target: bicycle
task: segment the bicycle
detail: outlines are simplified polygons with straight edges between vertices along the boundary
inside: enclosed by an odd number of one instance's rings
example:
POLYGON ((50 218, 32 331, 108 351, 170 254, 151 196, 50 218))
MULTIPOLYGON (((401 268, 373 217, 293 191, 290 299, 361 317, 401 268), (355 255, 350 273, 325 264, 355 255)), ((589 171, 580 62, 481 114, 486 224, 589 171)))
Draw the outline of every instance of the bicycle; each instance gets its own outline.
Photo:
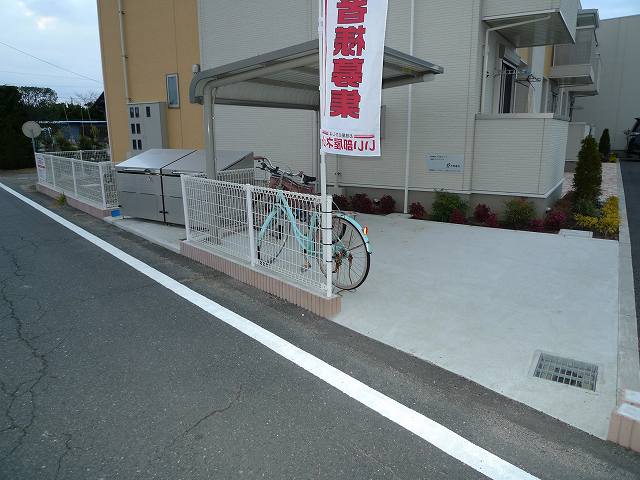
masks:
MULTIPOLYGON (((254 222, 258 231, 256 241, 257 259, 265 265, 271 265, 277 260, 290 240, 301 249, 305 257, 304 270, 311 267, 309 256, 317 261, 323 274, 326 275, 326 267, 322 257, 322 249, 315 246, 322 246, 320 214, 312 199, 305 203, 304 196, 293 209, 283 191, 289 191, 313 195, 314 191, 312 184, 317 178, 308 176, 301 172, 296 174, 273 165, 267 158, 257 157, 260 164, 259 168, 270 173, 269 188, 276 189, 277 193, 270 195, 264 205, 274 205, 265 215, 264 223, 254 222), (301 177, 302 183, 295 181, 301 177)), ((370 258, 372 251, 366 230, 352 217, 339 210, 333 212, 331 255, 333 285, 340 290, 355 290, 367 279, 370 267, 370 258)))

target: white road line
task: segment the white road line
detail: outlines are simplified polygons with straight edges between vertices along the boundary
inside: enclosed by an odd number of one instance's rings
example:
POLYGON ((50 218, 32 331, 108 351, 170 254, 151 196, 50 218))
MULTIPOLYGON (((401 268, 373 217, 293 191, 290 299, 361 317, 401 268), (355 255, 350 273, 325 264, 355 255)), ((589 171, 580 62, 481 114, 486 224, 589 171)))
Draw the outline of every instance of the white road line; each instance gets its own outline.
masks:
POLYGON ((379 392, 281 338, 189 288, 47 209, 1 183, 1 188, 98 247, 220 320, 243 333, 374 411, 416 435, 451 456, 492 479, 535 479, 537 478, 469 441, 438 423, 379 392))

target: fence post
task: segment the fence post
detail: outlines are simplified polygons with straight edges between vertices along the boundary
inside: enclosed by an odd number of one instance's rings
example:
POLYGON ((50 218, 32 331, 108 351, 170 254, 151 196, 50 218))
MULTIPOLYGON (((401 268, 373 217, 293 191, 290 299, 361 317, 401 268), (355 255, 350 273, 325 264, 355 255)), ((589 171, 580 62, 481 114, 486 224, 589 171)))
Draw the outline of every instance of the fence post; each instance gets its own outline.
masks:
POLYGON ((100 181, 102 200, 102 204, 104 209, 108 208, 107 207, 106 202, 106 195, 104 183, 103 167, 103 163, 99 163, 98 166, 100 181))
POLYGON ((77 199, 78 196, 77 185, 75 169, 75 161, 72 159, 71 158, 72 176, 73 180, 74 194, 77 199))
POLYGON ((79 160, 82 161, 83 161, 83 152, 81 149, 79 152, 79 160))
POLYGON ((188 199, 186 191, 185 176, 181 174, 181 185, 183 204, 186 235, 186 240, 187 242, 191 241, 191 237, 189 217, 188 199))
POLYGON ((326 272, 326 293, 328 298, 332 296, 333 292, 332 283, 333 264, 332 253, 332 204, 333 206, 332 195, 326 195, 326 204, 321 206, 322 217, 321 217, 323 252, 323 261, 325 262, 326 272))
POLYGON ((250 254, 251 266, 255 268, 256 262, 256 248, 255 237, 254 224, 253 211, 252 198, 253 188, 250 184, 246 184, 245 187, 247 220, 247 224, 249 239, 250 254))
POLYGON ((51 164, 51 172, 52 184, 55 190, 56 186, 55 171, 54 160, 52 156, 50 156, 51 164))

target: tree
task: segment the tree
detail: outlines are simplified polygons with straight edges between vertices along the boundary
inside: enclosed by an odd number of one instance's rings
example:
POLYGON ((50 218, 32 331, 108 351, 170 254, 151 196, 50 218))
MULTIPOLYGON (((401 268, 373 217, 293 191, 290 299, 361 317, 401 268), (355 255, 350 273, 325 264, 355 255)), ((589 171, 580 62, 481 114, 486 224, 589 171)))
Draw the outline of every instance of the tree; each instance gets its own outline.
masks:
POLYGON ((611 150, 610 139, 609 129, 604 129, 599 142, 599 151, 604 158, 604 160, 607 160, 609 156, 611 150))
POLYGON ((574 208, 580 213, 584 213, 589 210, 593 210, 598 202, 601 193, 602 171, 602 167, 600 155, 596 141, 590 134, 583 141, 576 166, 573 183, 573 187, 575 194, 574 208))
POLYGON ((25 107, 30 120, 38 121, 41 120, 53 120, 55 116, 56 107, 58 99, 56 92, 50 88, 33 87, 27 86, 17 87, 21 95, 21 101, 25 107))
POLYGON ((22 102, 22 96, 18 88, 13 86, 0 86, 0 169, 14 169, 31 167, 35 164, 30 140, 23 134, 21 128, 24 122, 28 121, 28 116, 25 105, 22 102))

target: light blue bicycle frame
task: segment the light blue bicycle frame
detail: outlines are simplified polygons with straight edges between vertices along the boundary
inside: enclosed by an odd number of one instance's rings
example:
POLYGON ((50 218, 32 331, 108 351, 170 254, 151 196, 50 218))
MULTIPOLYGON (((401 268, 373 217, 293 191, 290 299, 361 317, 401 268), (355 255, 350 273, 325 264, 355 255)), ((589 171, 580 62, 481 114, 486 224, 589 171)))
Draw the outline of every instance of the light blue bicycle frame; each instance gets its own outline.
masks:
MULTIPOLYGON (((298 227, 297 220, 283 192, 280 189, 276 195, 276 204, 261 227, 257 239, 257 246, 259 247, 271 223, 279 211, 283 211, 292 227, 294 236, 300 247, 306 254, 316 256, 320 252, 316 252, 314 246, 314 237, 315 233, 319 228, 319 216, 317 212, 313 214, 309 222, 309 232, 306 236, 298 227)), ((367 252, 372 253, 368 237, 364 232, 362 226, 353 218, 341 212, 336 212, 333 216, 343 219, 354 226, 360 233, 364 240, 367 252)), ((336 246, 332 245, 334 251, 336 246)))

